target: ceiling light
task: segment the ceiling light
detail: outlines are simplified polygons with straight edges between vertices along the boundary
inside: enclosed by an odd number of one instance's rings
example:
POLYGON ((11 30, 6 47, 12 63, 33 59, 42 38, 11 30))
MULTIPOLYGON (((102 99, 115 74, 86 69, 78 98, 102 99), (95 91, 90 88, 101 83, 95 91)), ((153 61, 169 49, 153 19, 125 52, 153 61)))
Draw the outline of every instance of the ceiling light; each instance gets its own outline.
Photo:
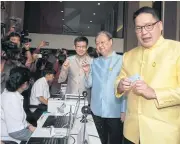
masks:
POLYGON ((90 21, 91 23, 93 22, 91 21, 90 21))
POLYGON ((100 5, 100 3, 97 4, 100 5))
POLYGON ((63 19, 62 19, 63 21, 65 20, 63 19))
POLYGON ((88 25, 88 30, 90 28, 88 25))
POLYGON ((96 13, 93 13, 93 15, 96 15, 96 13))
POLYGON ((65 11, 60 11, 63 13, 65 11))

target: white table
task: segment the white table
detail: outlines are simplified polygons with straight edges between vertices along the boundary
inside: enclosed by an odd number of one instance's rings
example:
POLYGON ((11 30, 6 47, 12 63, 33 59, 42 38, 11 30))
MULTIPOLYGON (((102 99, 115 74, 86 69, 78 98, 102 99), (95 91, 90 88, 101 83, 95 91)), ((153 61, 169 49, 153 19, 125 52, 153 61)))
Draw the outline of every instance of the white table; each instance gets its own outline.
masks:
MULTIPOLYGON (((34 132, 31 137, 51 137, 50 132, 51 128, 42 128, 43 125, 48 117, 49 116, 53 116, 56 114, 54 113, 44 113, 39 119, 37 123, 38 125, 35 131, 34 132)), ((99 138, 97 130, 94 123, 93 119, 91 115, 88 115, 87 118, 88 122, 86 124, 86 130, 88 134, 89 138, 89 143, 92 144, 101 144, 101 142, 99 138)), ((85 124, 80 122, 81 118, 82 120, 82 116, 81 109, 83 105, 84 107, 84 100, 82 100, 81 99, 80 104, 75 121, 73 127, 70 132, 71 136, 74 137, 75 141, 75 144, 77 144, 77 135, 81 128, 81 127, 85 124)), ((53 137, 62 137, 66 136, 67 128, 54 128, 56 133, 57 134, 53 137)), ((65 101, 68 109, 68 105, 70 105, 75 106, 77 101, 78 100, 73 100, 69 99, 65 101)), ((49 105, 53 110, 52 106, 56 107, 58 104, 58 100, 56 99, 51 99, 49 105)), ((69 140, 69 144, 72 144, 73 142, 73 140, 70 136, 69 140)), ((62 101, 59 101, 60 104, 58 105, 61 105, 62 101)), ((65 109, 65 113, 67 112, 65 109)), ((73 108, 72 112, 74 110, 73 108)))

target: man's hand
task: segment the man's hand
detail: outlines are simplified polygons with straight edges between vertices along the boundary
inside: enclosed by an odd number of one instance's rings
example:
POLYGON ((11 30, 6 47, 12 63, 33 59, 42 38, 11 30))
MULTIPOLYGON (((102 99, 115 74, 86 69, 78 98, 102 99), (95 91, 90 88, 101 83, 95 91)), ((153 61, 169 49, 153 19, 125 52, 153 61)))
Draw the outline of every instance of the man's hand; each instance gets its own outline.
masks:
POLYGON ((39 100, 42 104, 48 105, 48 99, 45 99, 42 95, 41 97, 40 95, 39 100))
POLYGON ((129 91, 132 87, 132 82, 127 78, 122 78, 119 83, 117 89, 119 93, 124 93, 122 92, 129 91))
POLYGON ((141 80, 137 80, 135 83, 135 85, 133 87, 133 92, 146 98, 147 99, 156 99, 156 95, 154 89, 148 86, 145 82, 141 80))
POLYGON ((15 32, 15 28, 12 26, 11 26, 7 34, 8 37, 12 32, 15 32))
POLYGON ((121 112, 120 117, 121 121, 124 122, 125 120, 126 113, 125 112, 121 112))
POLYGON ((69 60, 68 59, 63 63, 62 67, 65 71, 66 70, 69 68, 70 64, 69 60))
POLYGON ((30 42, 24 44, 24 48, 27 50, 29 50, 30 46, 30 42))
POLYGON ((90 70, 90 64, 87 64, 87 62, 83 62, 82 64, 82 68, 86 76, 89 74, 90 70))
POLYGON ((34 132, 36 128, 37 127, 32 126, 34 125, 29 125, 28 127, 31 132, 34 132))
POLYGON ((38 47, 39 48, 45 47, 46 46, 46 42, 45 41, 41 41, 41 42, 38 47))

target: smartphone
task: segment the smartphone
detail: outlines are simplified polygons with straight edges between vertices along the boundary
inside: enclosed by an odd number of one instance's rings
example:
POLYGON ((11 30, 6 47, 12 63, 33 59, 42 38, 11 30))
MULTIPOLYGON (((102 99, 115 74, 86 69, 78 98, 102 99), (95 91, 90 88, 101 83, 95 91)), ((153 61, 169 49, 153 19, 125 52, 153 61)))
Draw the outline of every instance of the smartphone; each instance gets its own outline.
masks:
POLYGON ((46 46, 49 46, 49 42, 45 42, 46 46))
POLYGON ((141 79, 139 74, 136 74, 128 78, 132 81, 130 82, 134 82, 141 79))

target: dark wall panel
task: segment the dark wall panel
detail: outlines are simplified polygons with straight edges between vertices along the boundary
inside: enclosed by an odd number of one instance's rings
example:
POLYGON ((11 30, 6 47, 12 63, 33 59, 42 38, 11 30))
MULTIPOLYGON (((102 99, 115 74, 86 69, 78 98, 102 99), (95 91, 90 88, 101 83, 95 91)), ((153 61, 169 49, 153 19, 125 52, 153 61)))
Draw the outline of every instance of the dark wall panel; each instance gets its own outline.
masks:
POLYGON ((133 13, 139 9, 139 2, 137 1, 127 1, 125 2, 124 3, 124 52, 128 51, 137 46, 138 44, 138 43, 134 29, 133 17, 133 13))
POLYGON ((64 23, 65 22, 61 19, 64 19, 64 12, 60 12, 63 11, 64 11, 64 4, 58 1, 54 2, 56 1, 51 2, 51 1, 40 2, 36 2, 30 1, 32 2, 25 2, 25 7, 24 24, 24 28, 29 30, 29 32, 35 33, 54 34, 58 34, 62 33, 62 26, 64 23))
POLYGON ((177 24, 177 2, 175 1, 166 1, 165 4, 164 22, 164 37, 170 39, 176 40, 177 24))

